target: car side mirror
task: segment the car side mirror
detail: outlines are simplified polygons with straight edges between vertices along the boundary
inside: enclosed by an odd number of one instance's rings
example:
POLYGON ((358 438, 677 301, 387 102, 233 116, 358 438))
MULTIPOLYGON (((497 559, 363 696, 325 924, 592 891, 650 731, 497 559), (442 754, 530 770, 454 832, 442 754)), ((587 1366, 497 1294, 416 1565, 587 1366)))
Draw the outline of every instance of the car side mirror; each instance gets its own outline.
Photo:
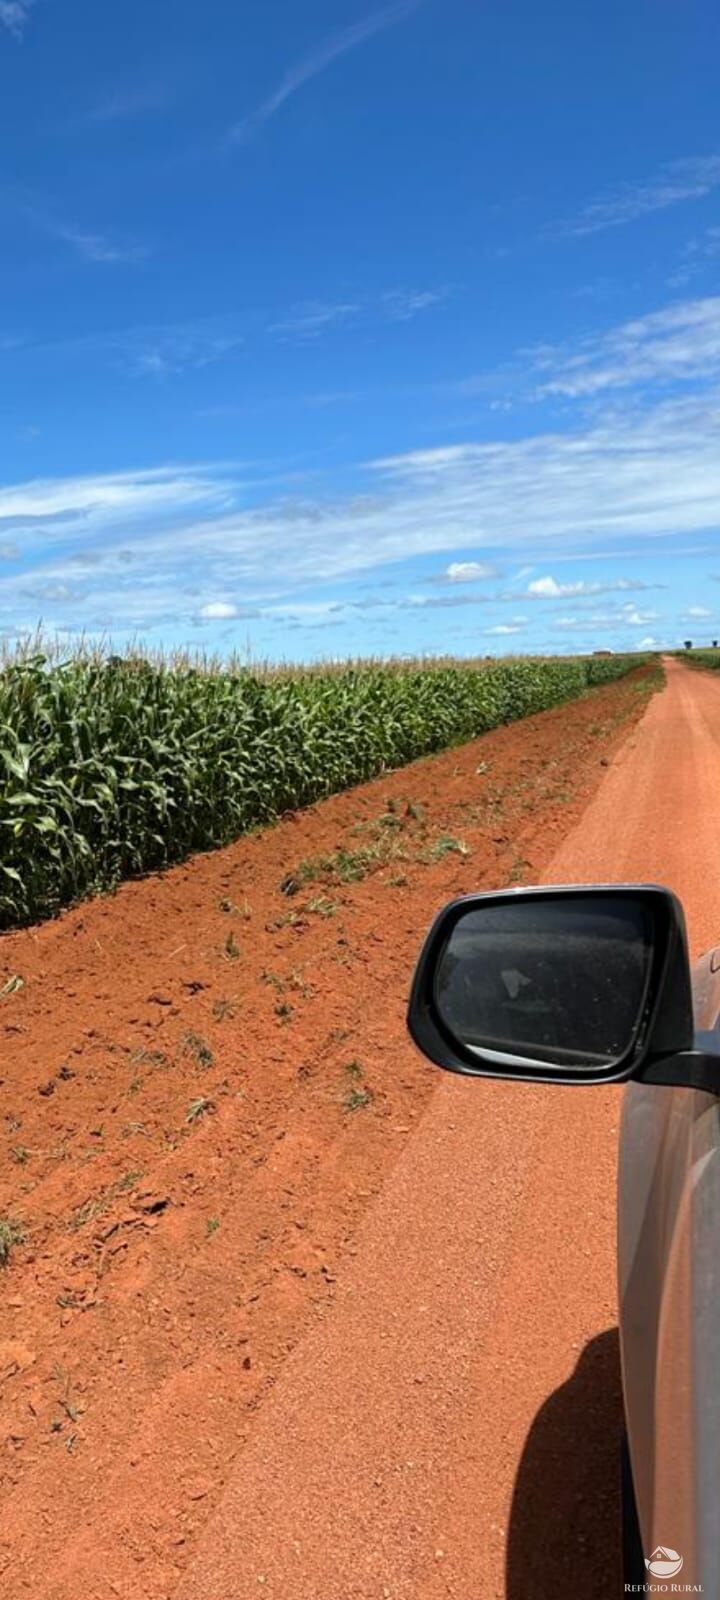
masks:
MULTIPOLYGON (((408 1017, 409 1031, 421 1051, 439 1066, 463 1074, 555 1082, 612 1082, 642 1076, 648 1081, 688 1081, 688 1052, 697 1066, 686 933, 682 908, 676 897, 663 887, 606 885, 520 889, 466 896, 447 905, 433 925, 423 947, 414 977, 408 1017)), ((717 1057, 712 1066, 713 1081, 719 1077, 717 1057)))

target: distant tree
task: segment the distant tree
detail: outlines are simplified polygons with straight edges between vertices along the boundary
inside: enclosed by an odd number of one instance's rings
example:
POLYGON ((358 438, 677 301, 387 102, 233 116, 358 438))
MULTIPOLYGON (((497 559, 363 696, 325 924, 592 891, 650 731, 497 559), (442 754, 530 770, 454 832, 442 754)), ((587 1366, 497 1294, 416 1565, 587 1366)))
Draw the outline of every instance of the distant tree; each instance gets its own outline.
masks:
POLYGON ((690 650, 692 647, 692 640, 684 640, 684 646, 686 650, 690 650))
POLYGON ((718 646, 718 641, 717 639, 713 639, 712 644, 712 648, 717 650, 718 646))

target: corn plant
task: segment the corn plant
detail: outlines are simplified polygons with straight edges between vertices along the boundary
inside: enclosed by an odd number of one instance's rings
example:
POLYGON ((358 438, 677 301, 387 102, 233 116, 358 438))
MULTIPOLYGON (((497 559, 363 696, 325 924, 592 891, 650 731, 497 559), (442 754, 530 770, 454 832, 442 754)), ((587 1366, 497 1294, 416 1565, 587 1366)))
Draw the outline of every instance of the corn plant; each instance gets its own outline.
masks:
POLYGON ((642 663, 641 656, 477 662, 441 661, 351 662, 323 668, 269 671, 231 663, 226 671, 185 660, 81 654, 66 662, 54 661, 41 649, 7 661, 0 670, 0 929, 30 923, 129 877, 181 861, 194 851, 222 846, 249 829, 418 758, 463 743, 496 726, 561 703, 642 663))

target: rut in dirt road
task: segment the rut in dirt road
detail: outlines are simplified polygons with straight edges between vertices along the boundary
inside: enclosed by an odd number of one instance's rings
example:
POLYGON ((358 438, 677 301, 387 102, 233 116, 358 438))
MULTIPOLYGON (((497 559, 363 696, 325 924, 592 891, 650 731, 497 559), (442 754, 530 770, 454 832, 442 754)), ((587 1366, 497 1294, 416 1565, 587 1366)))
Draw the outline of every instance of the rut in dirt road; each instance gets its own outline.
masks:
MULTIPOLYGON (((614 1185, 620 1090, 606 1086, 571 1095, 566 1089, 445 1079, 363 1225, 333 1311, 289 1360, 245 1450, 176 1600, 223 1600, 262 1593, 278 1600, 438 1600, 449 1595, 461 1600, 610 1600, 620 1588, 616 1459, 619 1401, 615 1338, 614 1185)), ((543 875, 546 881, 651 880, 669 883, 685 902, 694 954, 720 932, 720 839, 714 817, 720 782, 720 683, 669 661, 666 686, 612 764, 595 799, 543 875)))

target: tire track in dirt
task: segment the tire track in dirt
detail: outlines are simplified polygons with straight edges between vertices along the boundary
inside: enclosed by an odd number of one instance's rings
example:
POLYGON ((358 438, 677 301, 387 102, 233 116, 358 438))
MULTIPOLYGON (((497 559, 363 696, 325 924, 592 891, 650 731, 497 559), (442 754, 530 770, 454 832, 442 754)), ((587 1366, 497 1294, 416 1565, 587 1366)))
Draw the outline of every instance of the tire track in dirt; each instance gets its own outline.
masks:
POLYGON ((0 1418, 3 1436, 0 1556, 4 1593, 64 1600, 118 1594, 154 1599, 173 1590, 236 1458, 252 1437, 278 1375, 300 1338, 326 1315, 355 1252, 361 1220, 407 1142, 438 1079, 408 1047, 404 1025, 407 984, 419 934, 437 902, 471 883, 495 885, 540 868, 596 787, 602 766, 642 712, 648 682, 619 684, 386 777, 165 875, 125 886, 115 897, 83 906, 51 924, 0 940, 0 984, 17 971, 26 987, 2 1003, 0 1031, 5 1112, 0 1215, 21 1214, 30 1235, 4 1275, 0 1335, 0 1418), (349 885, 329 879, 287 899, 279 884, 310 856, 378 841, 381 816, 401 838, 405 856, 377 862, 371 875, 349 885), (333 916, 295 910, 312 896, 336 902, 333 916), (467 856, 434 846, 450 837, 467 842, 467 856), (188 1124, 188 1106, 201 1097, 212 1106, 188 1124), (349 1096, 371 1094, 349 1112, 349 1096))

